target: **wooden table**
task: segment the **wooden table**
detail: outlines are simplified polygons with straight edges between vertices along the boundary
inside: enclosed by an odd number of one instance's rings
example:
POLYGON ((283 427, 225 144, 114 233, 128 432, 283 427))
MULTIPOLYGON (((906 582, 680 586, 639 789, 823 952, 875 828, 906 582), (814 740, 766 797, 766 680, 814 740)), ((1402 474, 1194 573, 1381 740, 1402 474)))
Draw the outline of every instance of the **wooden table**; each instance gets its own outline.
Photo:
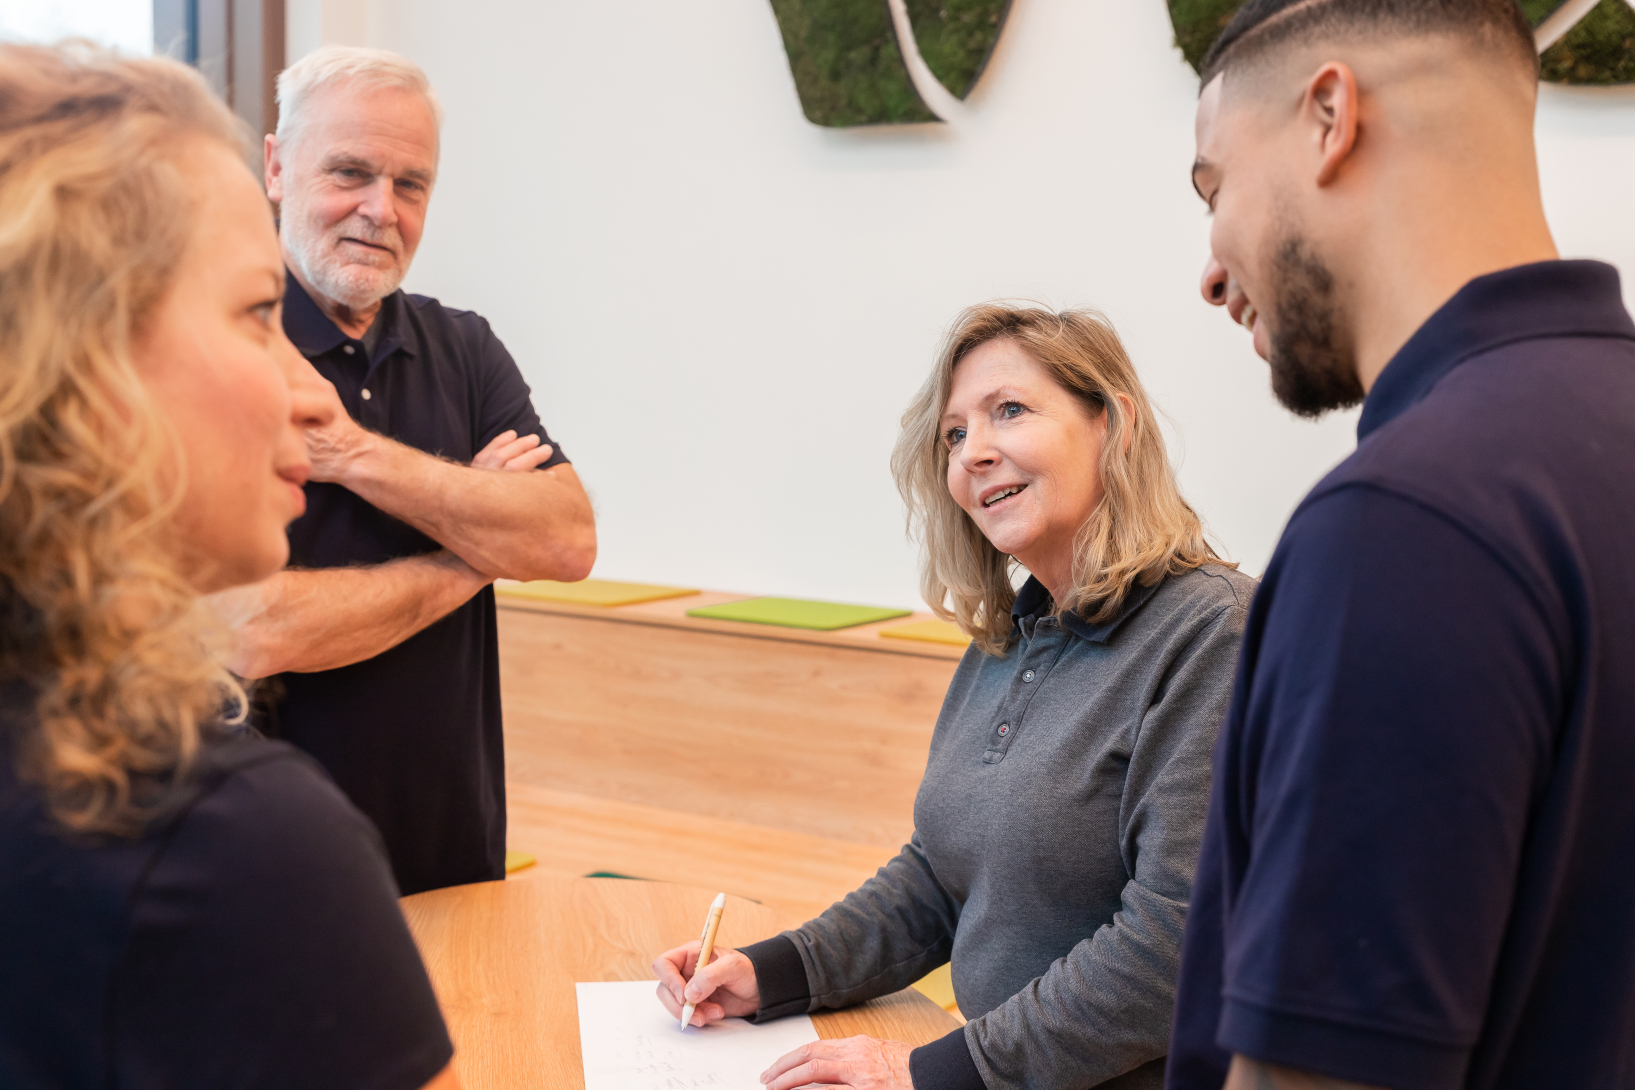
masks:
MULTIPOLYGON (((536 875, 525 881, 491 882, 441 889, 404 898, 401 903, 432 980, 456 1046, 456 1065, 464 1090, 514 1090, 525 1087, 584 1090, 574 983, 653 978, 649 965, 655 954, 695 938, 716 891, 663 883, 610 879, 575 879, 536 875)), ((953 1017, 916 991, 906 990, 853 1009, 813 1015, 818 1034, 826 1039, 863 1034, 923 1044, 958 1027, 953 1017)), ((729 895, 718 942, 740 947, 774 935, 789 925, 763 905, 729 895)))

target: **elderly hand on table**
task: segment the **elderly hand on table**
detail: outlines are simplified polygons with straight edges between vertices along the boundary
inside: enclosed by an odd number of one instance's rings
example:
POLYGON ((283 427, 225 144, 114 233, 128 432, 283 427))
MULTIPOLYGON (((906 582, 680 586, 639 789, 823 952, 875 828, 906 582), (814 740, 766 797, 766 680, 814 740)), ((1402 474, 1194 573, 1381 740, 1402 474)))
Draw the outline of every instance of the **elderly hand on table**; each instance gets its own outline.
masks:
POLYGON ((769 1090, 786 1090, 813 1085, 842 1087, 851 1090, 913 1090, 909 1067, 909 1056, 913 1047, 905 1042, 856 1036, 845 1039, 816 1041, 793 1051, 775 1062, 760 1078, 769 1090))

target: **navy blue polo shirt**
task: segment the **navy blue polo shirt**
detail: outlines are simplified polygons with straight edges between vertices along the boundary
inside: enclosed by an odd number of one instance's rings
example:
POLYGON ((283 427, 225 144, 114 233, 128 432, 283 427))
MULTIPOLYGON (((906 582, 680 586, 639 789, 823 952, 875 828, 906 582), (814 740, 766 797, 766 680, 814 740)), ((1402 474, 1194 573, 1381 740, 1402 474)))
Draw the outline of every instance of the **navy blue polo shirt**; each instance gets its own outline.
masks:
POLYGON ((1471 281, 1420 328, 1378 378, 1361 414, 1358 450, 1315 488, 1292 516, 1251 609, 1231 707, 1218 745, 1212 801, 1185 943, 1167 1086, 1192 1090, 1221 1087, 1231 1054, 1395 1090, 1635 1087, 1635 456, 1635 335, 1614 268, 1594 262, 1550 262, 1506 270, 1471 281))
MULTIPOLYGON (((504 759, 494 595, 486 588, 451 614, 373 659, 330 671, 280 674, 271 691, 278 697, 264 729, 315 756, 348 796, 381 830, 401 893, 504 877, 505 825, 504 759)), ((384 300, 371 331, 372 350, 345 334, 326 317, 293 276, 289 276, 282 318, 287 335, 323 376, 333 382, 348 413, 363 426, 423 451, 464 464, 507 429, 551 443, 531 403, 530 391, 512 358, 481 316, 444 307, 434 299, 397 291, 384 300)), ((334 483, 308 483, 306 513, 290 526, 290 566, 307 569, 367 565, 437 551, 438 542, 334 483)), ((559 447, 541 469, 567 462, 559 447)))

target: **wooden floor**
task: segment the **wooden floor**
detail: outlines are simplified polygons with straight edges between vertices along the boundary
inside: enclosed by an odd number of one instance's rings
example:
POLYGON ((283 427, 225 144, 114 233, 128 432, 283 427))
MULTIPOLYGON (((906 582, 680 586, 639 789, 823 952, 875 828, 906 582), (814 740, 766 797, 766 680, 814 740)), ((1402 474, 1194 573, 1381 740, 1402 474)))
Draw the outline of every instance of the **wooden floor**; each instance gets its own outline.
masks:
MULTIPOLYGON (((874 628, 826 635, 683 617, 708 597, 614 609, 500 600, 499 621, 508 771, 510 847, 537 857, 536 873, 582 875, 600 871, 715 888, 767 904, 795 921, 810 918, 854 888, 898 852, 912 831, 912 806, 937 713, 961 649, 880 638, 874 628)), ((942 1003, 947 985, 934 982, 925 989, 942 1003)))

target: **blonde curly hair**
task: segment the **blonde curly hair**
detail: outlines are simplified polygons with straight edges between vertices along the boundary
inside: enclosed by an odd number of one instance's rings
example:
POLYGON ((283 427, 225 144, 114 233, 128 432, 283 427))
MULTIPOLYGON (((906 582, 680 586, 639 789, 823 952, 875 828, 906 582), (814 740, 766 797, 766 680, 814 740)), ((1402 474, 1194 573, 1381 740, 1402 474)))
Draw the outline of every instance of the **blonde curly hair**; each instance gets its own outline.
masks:
POLYGON ((1102 314, 1084 308, 1056 313, 1040 308, 990 303, 969 307, 955 319, 929 376, 906 410, 890 466, 907 508, 910 532, 922 543, 922 595, 939 616, 956 621, 982 651, 1000 656, 1012 643, 1013 559, 994 547, 948 492, 948 451, 940 434, 957 364, 978 346, 1003 337, 1025 351, 1064 389, 1082 400, 1094 416, 1108 414, 1108 431, 1099 469, 1105 496, 1076 536, 1072 591, 1055 609, 1083 614, 1096 624, 1114 617, 1130 588, 1220 560, 1205 538, 1201 520, 1180 493, 1151 404, 1113 326, 1102 314))
POLYGON ((247 133, 191 69, 164 59, 128 59, 82 42, 55 47, 0 44, 0 680, 33 696, 35 715, 13 738, 21 773, 44 787, 54 816, 70 830, 133 836, 177 798, 207 726, 243 704, 243 692, 213 652, 214 628, 182 572, 172 520, 187 482, 175 438, 137 373, 131 349, 165 296, 192 235, 196 203, 185 168, 189 150, 213 140, 245 153, 247 133))

